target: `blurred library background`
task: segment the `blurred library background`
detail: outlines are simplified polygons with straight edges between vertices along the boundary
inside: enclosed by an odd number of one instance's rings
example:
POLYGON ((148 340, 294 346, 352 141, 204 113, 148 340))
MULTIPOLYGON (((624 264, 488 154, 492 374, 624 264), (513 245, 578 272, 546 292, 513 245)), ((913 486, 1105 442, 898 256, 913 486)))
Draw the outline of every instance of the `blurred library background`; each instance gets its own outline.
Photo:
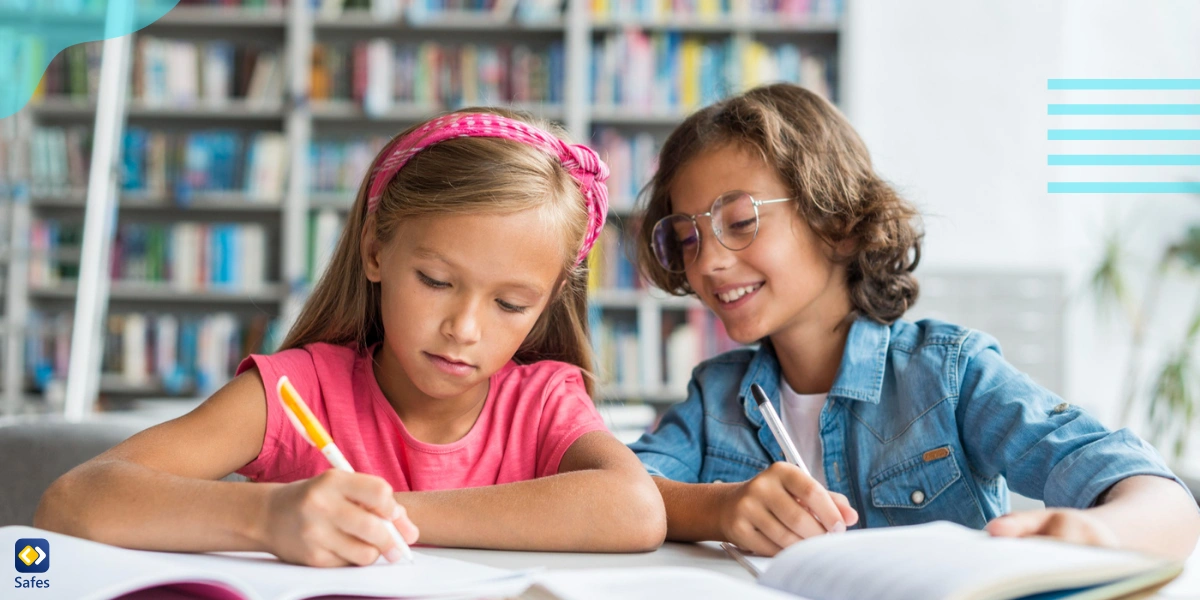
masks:
MULTIPOLYGON (((920 269, 921 298, 905 319, 936 317, 988 331, 1000 340, 1007 359, 1047 388, 1095 411, 1110 425, 1121 425, 1131 327, 1105 320, 1087 296, 1111 224, 1139 204, 1048 197, 1047 144, 1047 78, 1109 72, 1102 35, 1119 30, 1132 45, 1170 48, 1174 76, 1200 74, 1200 50, 1178 60, 1179 46, 1200 47, 1175 21, 1200 22, 1200 10, 1177 1, 1170 18, 1114 0, 1088 10, 1082 3, 1008 2, 970 8, 942 0, 182 0, 164 16, 129 38, 128 86, 116 115, 98 114, 104 42, 75 45, 56 55, 27 107, 0 122, 0 405, 5 415, 68 414, 73 337, 82 306, 99 304, 94 383, 82 404, 83 413, 130 413, 165 419, 187 411, 228 380, 246 353, 273 351, 323 270, 369 160, 389 136, 437 112, 472 105, 514 106, 563 124, 576 141, 588 141, 610 165, 611 220, 590 261, 591 329, 601 384, 597 405, 618 436, 629 442, 684 396, 692 366, 736 346, 695 298, 669 297, 644 285, 628 258, 634 206, 666 134, 692 110, 760 84, 787 80, 807 87, 837 104, 861 132, 882 173, 925 212, 927 239, 920 269), (80 292, 86 208, 106 188, 88 168, 101 122, 121 121, 114 233, 104 284, 80 292)), ((1143 326, 1142 347, 1174 344, 1176 324, 1143 326)), ((1168 244, 1175 234, 1149 226, 1140 231, 1145 247, 1168 244)), ((1159 211, 1195 216, 1196 199, 1182 199, 1159 211)), ((1152 364, 1138 380, 1148 391, 1156 373, 1152 364)), ((1185 297, 1187 280, 1167 286, 1185 297)), ((1148 76, 1118 65, 1119 76, 1148 76)))

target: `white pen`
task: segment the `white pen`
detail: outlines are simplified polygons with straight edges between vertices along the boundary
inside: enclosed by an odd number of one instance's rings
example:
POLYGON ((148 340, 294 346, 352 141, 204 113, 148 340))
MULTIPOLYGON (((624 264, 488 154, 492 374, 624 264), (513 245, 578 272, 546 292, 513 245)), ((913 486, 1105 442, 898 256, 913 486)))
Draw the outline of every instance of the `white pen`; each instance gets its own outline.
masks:
POLYGON ((801 458, 799 453, 785 430, 781 420, 769 400, 763 389, 757 384, 751 384, 751 391, 759 409, 783 452, 785 459, 799 468, 807 475, 811 477, 811 473, 801 458))
MULTIPOLYGON (((330 436, 313 414, 286 376, 280 376, 277 385, 278 395, 289 419, 304 438, 320 451, 334 468, 347 472, 356 472, 335 444, 330 436)), ((412 562, 414 558, 410 548, 392 522, 386 519, 382 519, 398 549, 406 561, 412 562)))

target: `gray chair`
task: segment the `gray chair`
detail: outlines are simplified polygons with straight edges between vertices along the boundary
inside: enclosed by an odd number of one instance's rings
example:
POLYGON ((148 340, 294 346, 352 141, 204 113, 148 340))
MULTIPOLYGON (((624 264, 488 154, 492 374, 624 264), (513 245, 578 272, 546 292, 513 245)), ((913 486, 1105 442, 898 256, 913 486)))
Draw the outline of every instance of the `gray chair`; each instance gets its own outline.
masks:
POLYGON ((74 467, 101 453, 152 424, 133 420, 100 420, 83 423, 67 423, 63 419, 14 419, 0 423, 0 479, 5 484, 0 487, 0 525, 32 525, 33 516, 42 494, 54 480, 74 467))
MULTIPOLYGON (((0 419, 0 488, 0 526, 13 525, 32 525, 33 517, 43 492, 60 476, 76 466, 96 456, 138 432, 158 423, 164 419, 99 415, 85 423, 69 423, 60 418, 20 418, 0 419)), ((232 481, 245 481, 243 477, 233 474, 224 479, 232 481)))

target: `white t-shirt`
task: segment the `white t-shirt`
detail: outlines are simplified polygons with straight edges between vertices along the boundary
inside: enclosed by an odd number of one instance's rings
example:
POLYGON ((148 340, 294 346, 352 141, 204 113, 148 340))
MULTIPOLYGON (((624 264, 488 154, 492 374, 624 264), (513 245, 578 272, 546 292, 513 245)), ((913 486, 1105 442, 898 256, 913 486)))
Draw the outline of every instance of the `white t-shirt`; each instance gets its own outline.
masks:
POLYGON ((786 432, 793 442, 802 459, 814 478, 823 486, 827 486, 823 463, 823 446, 820 435, 820 413, 826 401, 827 393, 815 394, 796 394, 781 376, 780 380, 781 402, 781 418, 786 432))

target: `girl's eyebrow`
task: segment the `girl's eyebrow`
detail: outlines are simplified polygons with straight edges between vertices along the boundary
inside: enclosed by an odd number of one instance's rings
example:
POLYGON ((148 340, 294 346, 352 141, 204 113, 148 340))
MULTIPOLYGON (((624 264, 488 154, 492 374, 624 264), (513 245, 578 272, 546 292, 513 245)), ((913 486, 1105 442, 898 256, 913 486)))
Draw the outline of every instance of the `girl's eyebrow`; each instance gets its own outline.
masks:
MULTIPOLYGON (((509 280, 501 283, 498 287, 510 288, 529 292, 536 296, 540 296, 544 294, 542 288, 533 282, 522 280, 509 280)), ((453 268, 459 265, 431 248, 421 246, 414 249, 414 255, 418 257, 439 261, 453 268)))
POLYGON ((457 266, 453 262, 434 250, 423 246, 420 246, 414 249, 414 254, 421 258, 426 258, 443 262, 451 266, 457 266))

